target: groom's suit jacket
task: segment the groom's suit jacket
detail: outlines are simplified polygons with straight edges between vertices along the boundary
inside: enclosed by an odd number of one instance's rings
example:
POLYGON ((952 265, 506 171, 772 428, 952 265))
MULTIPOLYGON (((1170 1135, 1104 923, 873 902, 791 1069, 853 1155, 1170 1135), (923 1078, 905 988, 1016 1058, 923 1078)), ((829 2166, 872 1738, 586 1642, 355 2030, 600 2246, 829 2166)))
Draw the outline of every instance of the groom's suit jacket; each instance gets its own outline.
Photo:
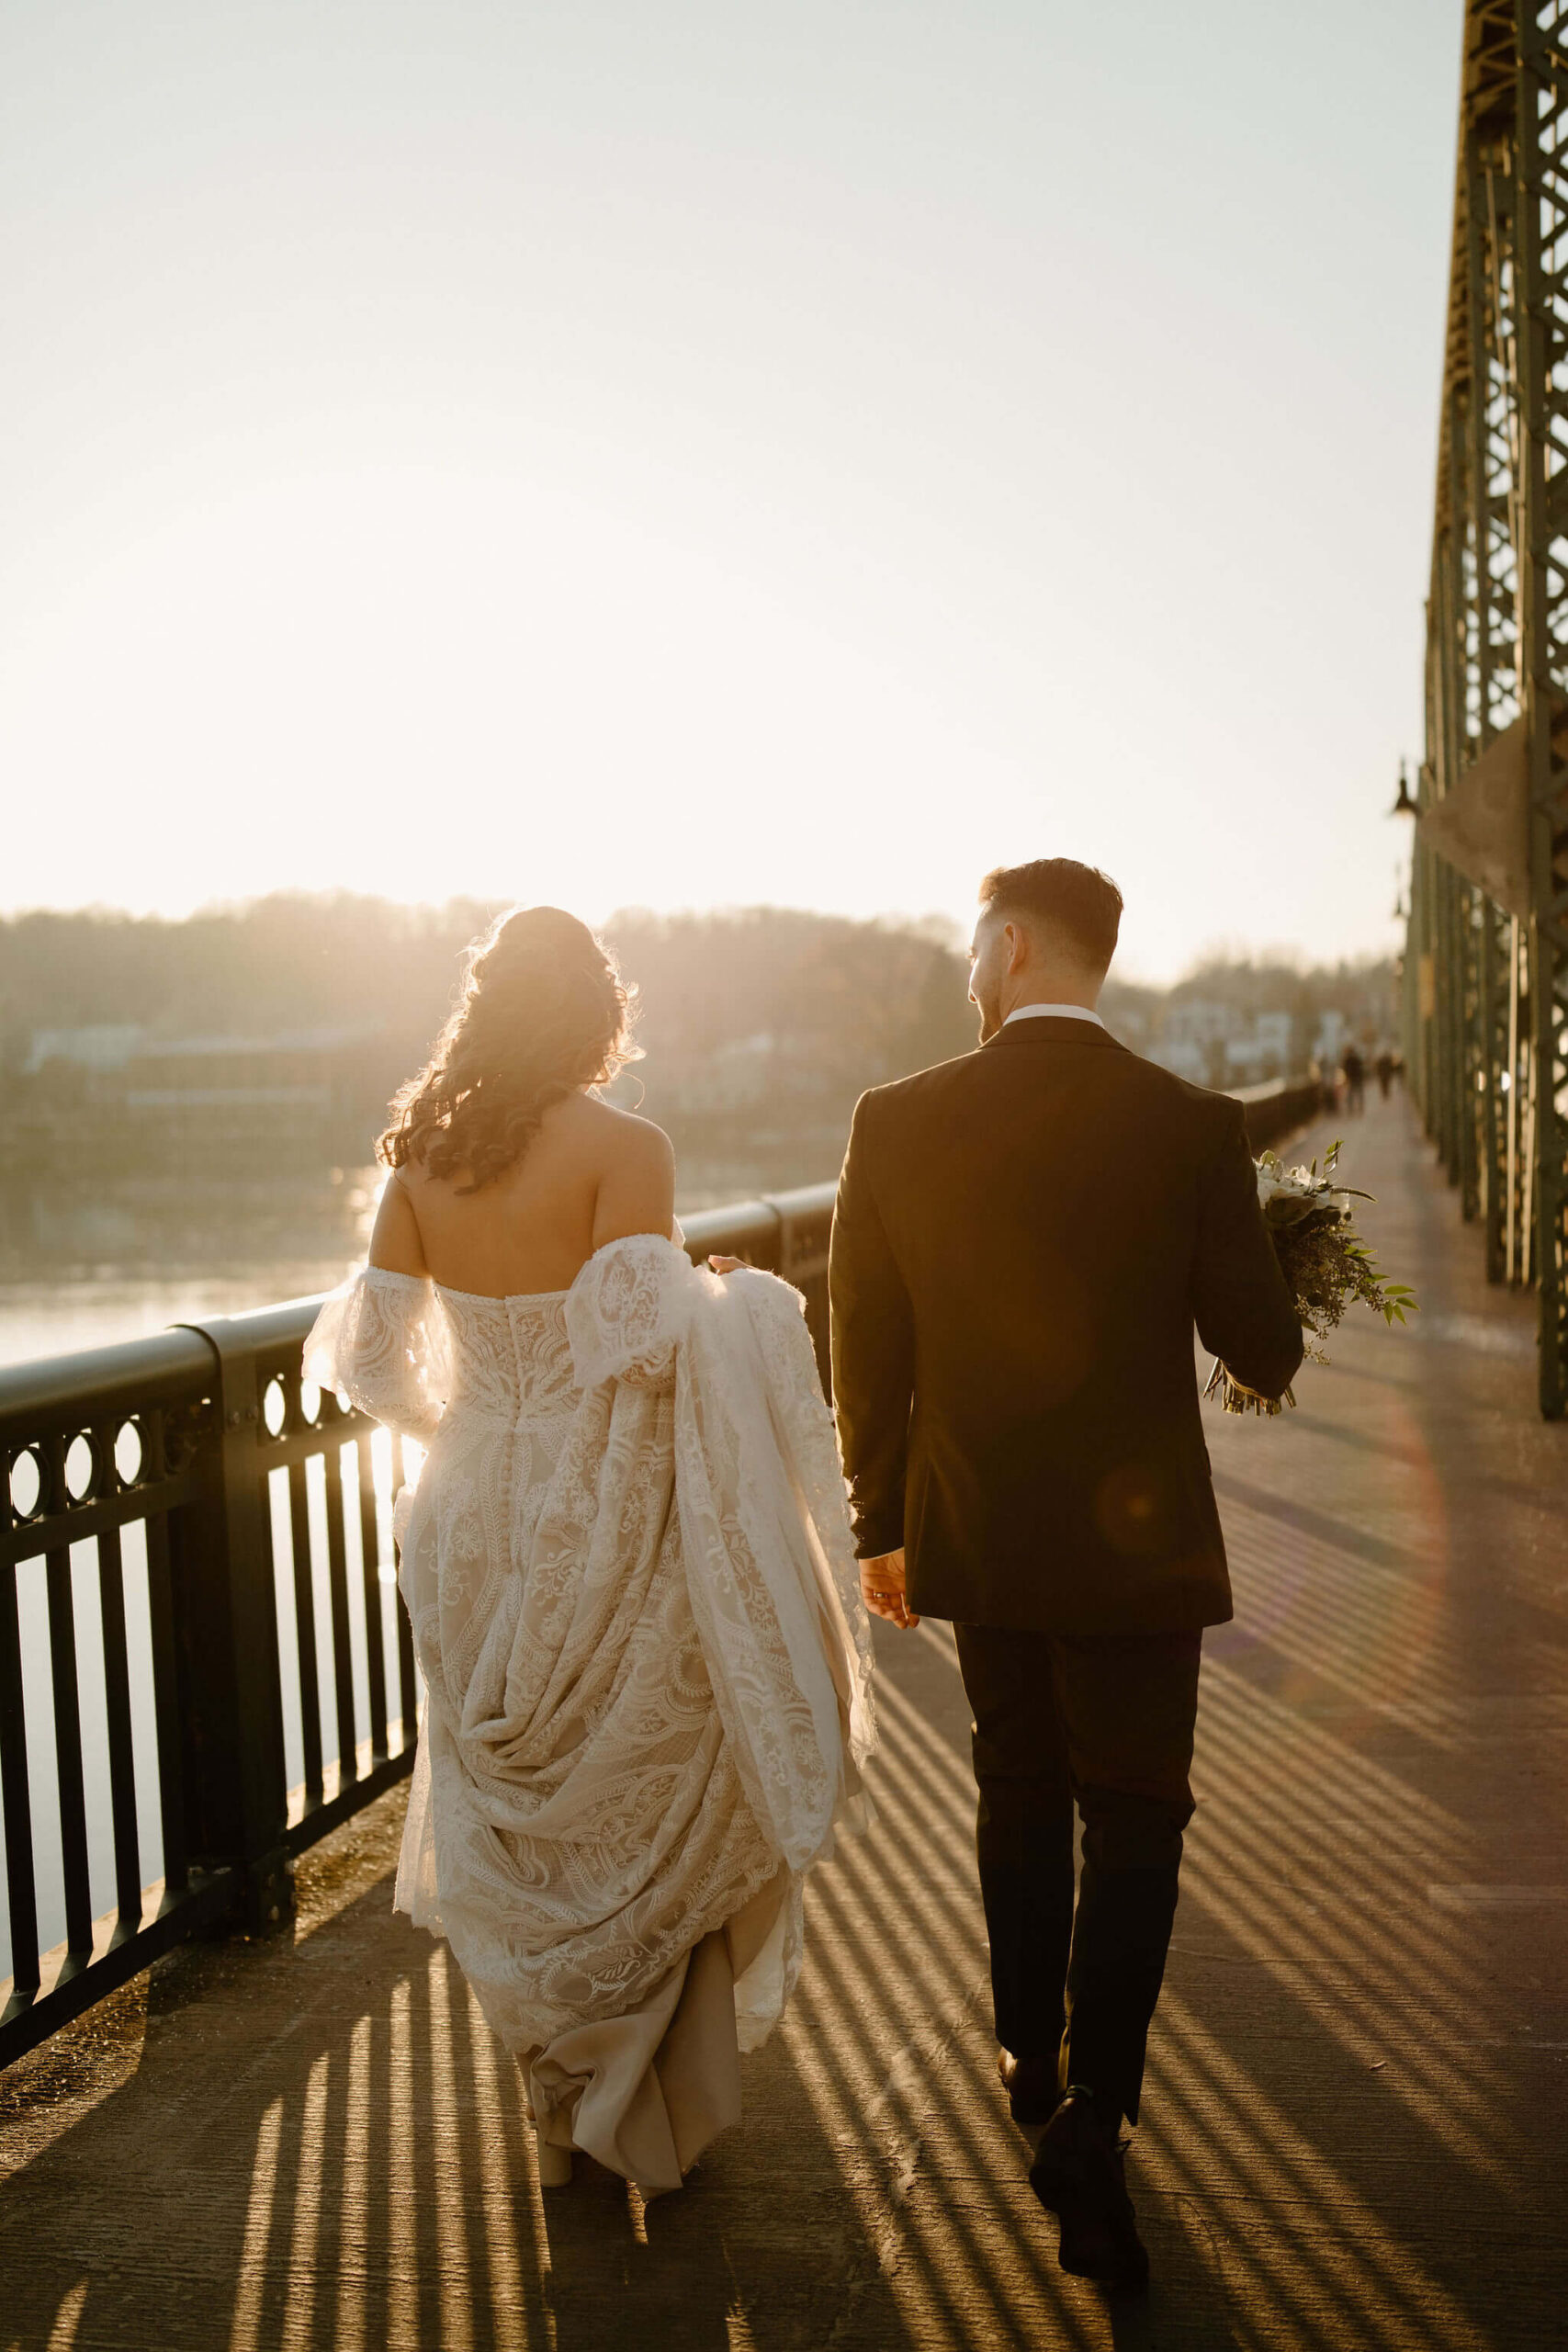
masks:
POLYGON ((906 1548, 911 1608, 956 1622, 1067 1634, 1158 1633, 1220 1623, 1232 1614, 1228 1573, 1201 1421, 1192 1329, 1245 1385, 1276 1397, 1300 1365, 1303 1337, 1259 1211, 1241 1107, 1134 1056, 1094 1023, 1062 1016, 1012 1021, 978 1051, 865 1094, 858 1104, 836 1204, 830 1272, 834 1400, 860 1556, 906 1548))

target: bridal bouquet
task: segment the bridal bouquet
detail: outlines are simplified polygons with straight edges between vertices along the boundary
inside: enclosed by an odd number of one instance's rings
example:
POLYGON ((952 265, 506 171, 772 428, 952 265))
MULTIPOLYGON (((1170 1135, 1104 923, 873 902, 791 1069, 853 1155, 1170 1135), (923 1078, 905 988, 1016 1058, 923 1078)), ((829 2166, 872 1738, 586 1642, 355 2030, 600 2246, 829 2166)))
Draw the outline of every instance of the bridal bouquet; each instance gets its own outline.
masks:
MULTIPOLYGON (((1286 1170, 1277 1154, 1266 1152, 1256 1161, 1259 1202, 1281 1270, 1290 1289, 1305 1335, 1305 1359, 1322 1364, 1330 1361, 1321 1343, 1356 1300, 1382 1314, 1388 1324, 1416 1310, 1416 1295, 1410 1286, 1385 1282, 1352 1222, 1350 1201, 1374 1196, 1333 1183, 1340 1146, 1336 1141, 1318 1173, 1317 1161, 1286 1170)), ((1264 1398, 1237 1382, 1217 1360, 1203 1392, 1205 1397, 1219 1395, 1224 1411, 1274 1416, 1296 1400, 1288 1387, 1281 1400, 1264 1398)))

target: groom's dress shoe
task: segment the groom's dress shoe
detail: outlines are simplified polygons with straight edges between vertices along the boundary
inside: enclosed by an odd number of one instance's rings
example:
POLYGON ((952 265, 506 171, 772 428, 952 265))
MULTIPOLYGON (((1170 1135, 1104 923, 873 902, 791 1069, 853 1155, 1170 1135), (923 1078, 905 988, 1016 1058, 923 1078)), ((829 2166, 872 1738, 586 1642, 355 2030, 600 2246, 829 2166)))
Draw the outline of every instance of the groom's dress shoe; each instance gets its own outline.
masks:
POLYGON ((1098 2111, 1089 2092, 1071 2087, 1059 2104, 1041 2137, 1030 2175, 1031 2185, 1043 2208, 1056 2215, 1060 2222, 1059 2264, 1065 2271, 1111 2284, 1142 2288, 1148 2282, 1149 2266, 1123 2177, 1123 2153, 1117 2128, 1098 2111))
POLYGON ((1048 2075, 1039 2075, 1023 2064, 1010 2052, 1004 2049, 998 2052, 998 2071, 1008 2095, 1013 2120, 1026 2132, 1039 2132, 1048 2122, 1056 2107, 1059 2096, 1054 2065, 1048 2075))

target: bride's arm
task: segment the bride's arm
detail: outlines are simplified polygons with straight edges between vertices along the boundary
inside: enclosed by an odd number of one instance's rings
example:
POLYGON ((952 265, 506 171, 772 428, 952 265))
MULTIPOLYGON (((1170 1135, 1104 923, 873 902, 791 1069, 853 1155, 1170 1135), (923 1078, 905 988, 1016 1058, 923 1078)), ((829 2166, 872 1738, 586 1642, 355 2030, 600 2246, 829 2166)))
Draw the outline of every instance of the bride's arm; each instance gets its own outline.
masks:
POLYGON ((346 1393, 360 1408, 389 1426, 427 1442, 439 1422, 451 1383, 446 1329, 436 1309, 412 1201, 394 1172, 385 1183, 373 1230, 367 1265, 327 1299, 305 1345, 304 1366, 307 1377, 346 1393))
POLYGON ((626 1115, 615 1138, 615 1149, 604 1167, 595 1201, 592 1247, 595 1252, 611 1242, 641 1233, 670 1237, 673 1228, 675 1167, 673 1150, 666 1135, 649 1122, 626 1115))
POLYGON ((375 1219, 368 1251, 368 1263, 374 1268, 412 1276, 424 1276, 428 1272, 417 1219, 411 1197, 394 1170, 384 1183, 375 1219))

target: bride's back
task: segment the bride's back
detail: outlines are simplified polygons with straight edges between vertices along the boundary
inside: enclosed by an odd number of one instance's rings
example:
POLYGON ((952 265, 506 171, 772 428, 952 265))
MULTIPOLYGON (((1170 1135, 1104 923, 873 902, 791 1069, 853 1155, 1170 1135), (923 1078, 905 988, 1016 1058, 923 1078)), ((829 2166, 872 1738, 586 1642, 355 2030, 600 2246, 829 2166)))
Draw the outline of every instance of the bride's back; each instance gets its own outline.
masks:
POLYGON ((595 1250, 628 1233, 671 1231, 674 1159, 667 1138, 652 1124, 604 1103, 593 1093, 627 1058, 626 999, 612 958, 586 927, 558 909, 538 908, 510 913, 471 953, 462 1003, 442 1034, 425 1070, 400 1091, 378 1150, 390 1170, 371 1244, 371 1262, 395 1272, 430 1275, 446 1288, 492 1296, 564 1290, 595 1250))
POLYGON ((405 1193, 417 1229, 423 1268, 443 1287, 495 1296, 565 1290, 596 1248, 626 1232, 671 1230, 673 1202, 673 1160, 668 1139, 652 1124, 578 1093, 548 1109, 523 1159, 479 1191, 467 1192, 459 1176, 436 1177, 414 1162, 397 1171, 387 1189, 405 1193))

